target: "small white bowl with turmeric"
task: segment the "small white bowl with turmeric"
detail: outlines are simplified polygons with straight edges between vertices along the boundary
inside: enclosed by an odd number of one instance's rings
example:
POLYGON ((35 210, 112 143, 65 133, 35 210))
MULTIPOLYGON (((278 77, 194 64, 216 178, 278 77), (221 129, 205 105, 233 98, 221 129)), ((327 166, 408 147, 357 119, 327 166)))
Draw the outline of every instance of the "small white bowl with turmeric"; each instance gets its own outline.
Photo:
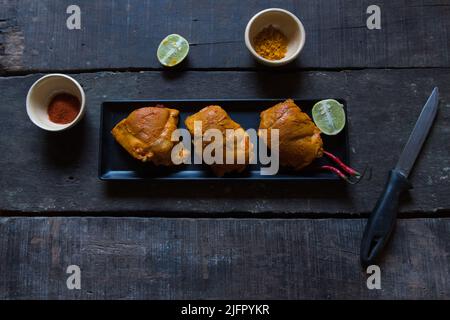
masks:
POLYGON ((271 8, 261 11, 251 18, 247 25, 245 32, 245 42, 248 49, 259 62, 269 66, 279 66, 284 65, 292 61, 299 55, 305 44, 305 30, 303 25, 299 19, 293 14, 286 10, 278 8, 271 8))

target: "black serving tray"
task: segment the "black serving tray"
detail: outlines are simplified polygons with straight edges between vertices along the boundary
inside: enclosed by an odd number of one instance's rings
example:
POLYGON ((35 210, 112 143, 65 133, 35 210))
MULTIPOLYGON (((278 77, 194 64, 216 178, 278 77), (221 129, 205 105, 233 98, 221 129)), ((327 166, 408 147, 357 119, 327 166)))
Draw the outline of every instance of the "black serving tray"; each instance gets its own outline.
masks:
MULTIPOLYGON (((101 114, 100 137, 99 178, 103 180, 150 180, 154 179, 167 180, 224 180, 235 179, 246 180, 251 179, 266 180, 339 181, 338 177, 331 172, 320 170, 319 166, 330 162, 325 157, 316 160, 306 169, 296 172, 287 168, 280 168, 278 174, 270 176, 260 174, 259 165, 250 165, 243 173, 226 175, 225 177, 216 177, 206 165, 185 165, 168 167, 158 166, 148 163, 143 163, 133 158, 117 143, 110 132, 116 124, 134 110, 143 107, 161 104, 167 107, 180 110, 179 128, 185 128, 184 120, 190 115, 209 105, 219 105, 226 110, 232 119, 237 122, 245 129, 259 128, 260 112, 286 99, 259 99, 205 100, 131 100, 107 101, 102 104, 101 114)), ((342 132, 335 136, 322 135, 325 149, 331 152, 348 163, 348 123, 342 132)), ((301 109, 309 114, 314 104, 321 99, 311 100, 304 100, 294 99, 301 109)), ((346 101, 337 99, 342 104, 346 110, 346 101)))

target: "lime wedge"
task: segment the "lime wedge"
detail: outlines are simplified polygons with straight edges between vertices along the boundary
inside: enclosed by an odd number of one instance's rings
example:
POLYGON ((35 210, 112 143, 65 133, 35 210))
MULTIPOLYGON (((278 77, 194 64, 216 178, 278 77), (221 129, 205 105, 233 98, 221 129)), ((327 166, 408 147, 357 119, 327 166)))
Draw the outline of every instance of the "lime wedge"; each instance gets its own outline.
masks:
POLYGON ((345 126, 346 120, 345 116, 345 112, 342 104, 335 100, 331 99, 327 99, 318 102, 313 106, 312 111, 312 116, 314 121, 317 126, 324 134, 329 135, 335 135, 342 131, 345 126))
POLYGON ((187 55, 189 51, 189 44, 187 40, 181 36, 177 34, 171 34, 162 40, 158 48, 157 52, 157 56, 160 63, 165 66, 171 67, 176 65, 183 61, 187 55))

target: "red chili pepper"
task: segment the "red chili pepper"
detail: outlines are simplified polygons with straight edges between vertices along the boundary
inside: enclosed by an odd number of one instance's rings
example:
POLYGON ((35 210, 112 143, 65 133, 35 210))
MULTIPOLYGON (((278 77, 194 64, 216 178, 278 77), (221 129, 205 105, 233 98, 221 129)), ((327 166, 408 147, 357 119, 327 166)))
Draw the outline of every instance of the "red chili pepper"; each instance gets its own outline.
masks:
POLYGON ((338 169, 334 167, 326 165, 324 165, 320 167, 322 169, 331 171, 338 175, 341 178, 350 184, 355 184, 359 182, 360 180, 360 176, 352 176, 356 178, 356 180, 352 180, 350 179, 343 173, 338 169))
POLYGON ((333 161, 339 165, 343 170, 352 176, 356 177, 360 177, 361 175, 359 172, 350 167, 345 164, 336 156, 327 151, 323 151, 323 153, 327 156, 333 161))

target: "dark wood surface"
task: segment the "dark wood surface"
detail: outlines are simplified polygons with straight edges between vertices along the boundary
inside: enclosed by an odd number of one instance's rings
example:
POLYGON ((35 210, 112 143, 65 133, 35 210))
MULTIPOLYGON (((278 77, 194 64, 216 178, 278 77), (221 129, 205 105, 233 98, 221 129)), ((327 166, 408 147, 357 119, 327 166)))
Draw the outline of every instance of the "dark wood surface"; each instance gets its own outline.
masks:
MULTIPOLYGON (((450 74, 447 70, 424 69, 420 70, 381 70, 334 72, 290 72, 277 74, 250 72, 182 72, 173 74, 156 72, 132 73, 94 73, 74 75, 83 85, 87 94, 87 113, 83 122, 76 128, 61 134, 47 133, 36 127, 27 118, 23 97, 31 85, 40 75, 0 78, 0 89, 3 94, 2 108, 9 116, 0 118, 0 128, 5 131, 0 137, 3 153, 0 159, 0 166, 10 168, 0 173, 0 186, 3 191, 0 208, 12 214, 36 212, 70 214, 74 212, 106 213, 111 212, 135 213, 146 212, 164 216, 166 212, 178 216, 188 213, 244 213, 308 214, 312 213, 335 214, 365 214, 371 210, 386 179, 388 170, 393 167, 433 86, 450 87, 450 74), (306 99, 331 97, 344 98, 347 102, 352 165, 362 170, 366 165, 371 173, 357 186, 346 186, 340 183, 250 182, 234 181, 206 182, 105 182, 97 179, 98 161, 99 112, 102 100, 123 98, 209 98, 296 97, 306 99)), ((440 111, 429 139, 411 177, 414 187, 401 209, 404 213, 448 213, 450 208, 449 188, 450 152, 448 136, 448 125, 450 118, 450 95, 442 89, 440 111)))
POLYGON ((253 68, 258 67, 244 45, 244 29, 249 19, 260 10, 270 7, 282 7, 298 15, 304 24, 307 32, 306 44, 302 57, 288 68, 351 68, 374 67, 450 67, 450 3, 446 0, 413 1, 389 0, 377 1, 382 13, 382 30, 368 30, 366 26, 366 8, 374 3, 370 1, 346 0, 333 1, 323 0, 275 0, 175 1, 153 0, 133 1, 111 0, 94 1, 86 0, 77 1, 82 13, 82 30, 70 32, 65 26, 67 3, 63 1, 1 0, 3 9, 0 13, 0 29, 2 33, 0 45, 5 51, 0 67, 7 71, 124 69, 161 68, 156 58, 156 48, 164 36, 171 33, 181 33, 192 43, 191 52, 185 67, 194 68, 253 68))
POLYGON ((360 237, 365 221, 361 219, 268 219, 262 220, 248 219, 70 218, 0 218, 0 234, 8 240, 0 242, 0 270, 5 270, 0 278, 0 298, 22 299, 31 297, 42 299, 80 298, 85 299, 309 299, 364 299, 415 298, 442 299, 450 297, 450 245, 448 239, 450 219, 408 219, 399 221, 395 237, 382 264, 381 290, 367 290, 366 273, 358 267, 360 237), (81 290, 66 290, 66 267, 72 264, 80 265, 82 271, 81 290))
POLYGON ((450 142, 449 138, 450 106, 450 2, 446 0, 408 1, 377 1, 382 11, 382 29, 369 31, 365 25, 368 1, 237 1, 77 1, 82 11, 82 31, 68 31, 65 25, 67 3, 62 1, 0 0, 0 191, 0 299, 120 298, 124 299, 265 298, 354 298, 450 298, 448 237, 450 225, 450 142), (341 184, 216 183, 104 183, 97 179, 99 114, 101 101, 121 98, 178 99, 187 98, 282 98, 286 97, 306 99, 341 98, 347 100, 352 165, 360 169, 367 167, 370 174, 357 186, 347 187, 341 184), (359 243, 366 218, 382 188, 388 171, 394 165, 427 97, 436 84, 441 90, 441 105, 435 124, 411 177, 414 188, 403 200, 398 228, 382 262, 382 290, 367 290, 366 275, 358 264, 359 243), (257 65, 246 50, 243 39, 243 30, 249 18, 258 11, 268 7, 280 7, 293 11, 303 20, 307 33, 306 47, 297 62, 280 69, 269 69, 257 65), (44 133, 28 120, 25 109, 25 96, 32 83, 48 71, 68 72, 83 85, 87 96, 87 113, 83 121, 73 129, 59 134, 44 133), (188 60, 175 70, 162 70, 155 57, 156 48, 162 37, 174 31, 185 35, 192 45, 188 60), (65 269, 70 263, 82 266, 82 291, 67 291, 65 269))

